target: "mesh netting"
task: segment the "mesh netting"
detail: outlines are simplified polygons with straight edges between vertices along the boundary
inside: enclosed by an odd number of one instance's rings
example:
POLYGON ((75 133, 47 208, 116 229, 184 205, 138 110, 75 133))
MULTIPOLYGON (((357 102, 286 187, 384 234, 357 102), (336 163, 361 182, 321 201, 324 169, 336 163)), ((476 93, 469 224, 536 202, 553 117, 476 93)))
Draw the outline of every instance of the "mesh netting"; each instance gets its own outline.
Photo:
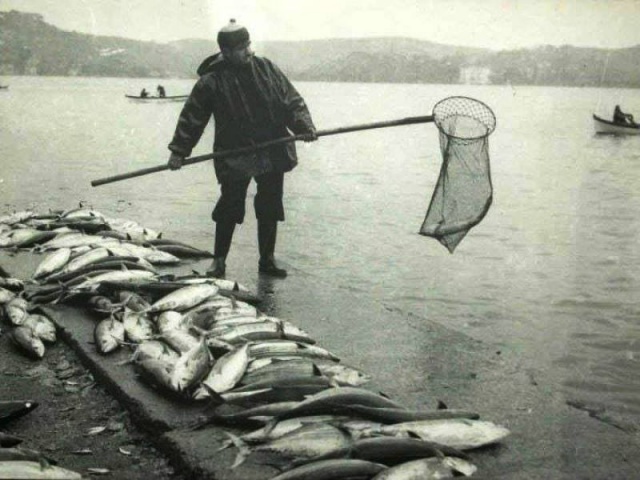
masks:
POLYGON ((433 110, 434 120, 439 129, 440 143, 443 161, 439 176, 425 219, 420 230, 420 234, 436 238, 452 253, 470 229, 483 219, 491 204, 493 191, 491 182, 488 143, 488 136, 495 130, 496 122, 494 114, 485 104, 466 97, 450 97, 438 103, 433 110))

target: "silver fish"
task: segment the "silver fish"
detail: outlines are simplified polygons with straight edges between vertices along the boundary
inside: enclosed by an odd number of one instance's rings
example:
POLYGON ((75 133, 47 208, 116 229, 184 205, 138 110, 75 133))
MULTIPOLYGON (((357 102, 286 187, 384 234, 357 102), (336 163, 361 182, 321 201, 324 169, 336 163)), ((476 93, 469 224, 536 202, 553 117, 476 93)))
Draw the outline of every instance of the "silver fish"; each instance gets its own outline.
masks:
POLYGON ((326 359, 335 361, 339 361, 338 357, 327 350, 321 347, 304 343, 287 340, 272 340, 269 341, 252 344, 250 348, 250 356, 256 359, 265 357, 292 356, 326 359))
POLYGON ((359 478, 371 478, 382 471, 386 470, 386 466, 377 463, 354 459, 332 459, 317 461, 310 464, 300 466, 271 478, 271 480, 314 480, 359 478))
POLYGON ((14 343, 30 356, 39 359, 43 358, 45 351, 45 347, 41 339, 35 335, 31 329, 23 326, 17 326, 11 331, 10 336, 14 343))
POLYGON ((186 330, 189 328, 189 324, 185 321, 185 317, 179 312, 168 310, 161 313, 156 319, 156 323, 158 330, 162 333, 166 331, 175 330, 175 329, 186 330))
MULTIPOLYGON (((214 365, 208 375, 203 381, 209 388, 217 393, 222 393, 231 390, 240 380, 243 376, 249 362, 249 357, 248 353, 249 345, 245 344, 241 346, 217 359, 214 365)), ((200 395, 196 394, 194 398, 199 399, 208 397, 209 394, 204 395, 207 389, 200 390, 200 395)))
POLYGON ((189 351, 181 355, 175 365, 171 380, 171 385, 174 390, 178 392, 186 391, 200 382, 209 371, 211 367, 211 356, 204 336, 199 344, 189 351))
POLYGON ((330 452, 343 451, 347 453, 353 441, 348 432, 329 424, 323 423, 315 423, 306 425, 271 441, 255 446, 249 446, 240 438, 226 431, 239 451, 235 461, 231 468, 235 468, 244 462, 250 453, 257 452, 275 454, 287 463, 294 459, 301 461, 314 459, 330 452))
POLYGON ((71 256, 71 248, 60 248, 45 258, 37 267, 33 275, 33 279, 38 279, 49 275, 62 269, 68 262, 71 256))
POLYGON ((156 274, 145 270, 121 270, 119 271, 113 271, 100 274, 86 280, 73 288, 73 290, 82 291, 84 290, 89 291, 95 290, 101 283, 106 281, 121 282, 134 282, 140 280, 149 280, 155 278, 156 274))
POLYGON ((37 337, 46 342, 52 343, 56 341, 56 325, 47 317, 40 314, 31 313, 27 315, 23 323, 23 326, 30 328, 37 337))
POLYGON ((112 255, 108 249, 103 247, 94 248, 87 252, 75 258, 67 263, 62 270, 63 273, 66 273, 78 270, 99 260, 108 257, 112 255))
POLYGON ((176 391, 173 385, 174 363, 164 358, 157 359, 151 358, 145 358, 135 363, 137 371, 140 372, 141 376, 154 385, 170 391, 176 391))
POLYGON ((416 435, 424 440, 462 450, 473 449, 499 442, 511 433, 508 429, 489 421, 465 419, 444 419, 442 420, 430 420, 407 422, 385 426, 363 432, 364 435, 416 435))
POLYGON ((109 317, 99 322, 94 329, 94 339, 99 352, 105 354, 113 351, 120 347, 125 340, 125 329, 123 323, 117 320, 113 317, 109 317))
POLYGON ((139 343, 151 339, 154 334, 154 326, 152 321, 150 320, 145 312, 136 312, 127 308, 125 308, 122 321, 126 334, 127 338, 134 343, 139 343))
POLYGON ((4 304, 4 308, 5 314, 9 320, 14 326, 18 326, 23 324, 28 314, 29 303, 25 299, 21 297, 16 297, 4 304))
POLYGON ((190 308, 201 303, 211 297, 215 296, 218 292, 218 287, 206 284, 183 287, 166 295, 151 305, 148 312, 155 313, 167 310, 182 311, 190 308))
POLYGON ((200 340, 186 330, 180 329, 173 329, 169 330, 166 330, 161 333, 160 338, 175 350, 181 353, 185 353, 191 350, 200 344, 200 340))
POLYGON ((16 294, 9 290, 2 287, 0 287, 0 306, 5 305, 16 297, 16 294))
POLYGON ((414 460, 392 467, 379 473, 371 480, 433 480, 458 477, 462 474, 464 476, 471 476, 477 471, 477 467, 466 460, 454 457, 433 457, 414 460))

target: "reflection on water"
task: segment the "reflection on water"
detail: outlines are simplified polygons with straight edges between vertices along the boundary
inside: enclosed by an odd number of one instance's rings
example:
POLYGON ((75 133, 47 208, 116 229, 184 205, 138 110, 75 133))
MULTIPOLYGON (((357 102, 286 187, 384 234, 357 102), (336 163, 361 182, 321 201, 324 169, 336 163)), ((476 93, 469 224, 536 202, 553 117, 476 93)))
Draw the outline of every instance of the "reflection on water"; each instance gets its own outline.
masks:
MULTIPOLYGON (((490 141, 495 199, 486 219, 471 231, 452 256, 436 241, 418 235, 440 167, 437 129, 431 124, 359 132, 321 139, 313 144, 299 144, 300 164, 286 179, 287 220, 279 233, 278 255, 298 270, 348 288, 368 292, 382 302, 414 315, 407 322, 419 322, 420 315, 484 341, 499 343, 502 350, 515 350, 542 381, 562 385, 567 398, 601 404, 614 413, 640 418, 638 295, 640 276, 640 195, 640 138, 595 137, 590 115, 604 93, 596 89, 416 85, 296 83, 309 104, 319 130, 428 114, 435 103, 452 94, 478 98, 494 108, 499 124, 490 141)), ((209 216, 218 193, 210 161, 191 166, 188 171, 160 173, 92 189, 89 181, 165 162, 180 104, 145 105, 126 102, 123 94, 139 91, 150 79, 19 78, 8 79, 12 89, 0 98, 0 146, 2 209, 68 207, 84 199, 107 213, 136 219, 172 238, 184 238, 200 248, 211 248, 213 231, 209 216)), ((255 223, 249 202, 247 220, 238 230, 234 244, 255 251, 255 223)), ((193 81, 161 79, 170 94, 188 93, 193 81)), ((276 303, 279 284, 259 283, 258 288, 276 303)), ((212 132, 209 127, 194 155, 209 152, 212 132)), ((238 264, 238 248, 232 249, 228 265, 238 264)), ((640 101, 625 104, 625 110, 640 111, 640 101)))

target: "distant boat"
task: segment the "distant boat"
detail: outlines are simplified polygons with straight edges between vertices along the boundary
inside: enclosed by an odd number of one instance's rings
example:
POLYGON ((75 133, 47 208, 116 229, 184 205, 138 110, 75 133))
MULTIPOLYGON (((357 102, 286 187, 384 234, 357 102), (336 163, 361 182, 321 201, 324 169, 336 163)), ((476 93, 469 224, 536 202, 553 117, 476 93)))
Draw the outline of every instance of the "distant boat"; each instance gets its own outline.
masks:
POLYGON ((593 114, 595 133, 600 134, 632 135, 640 135, 640 124, 634 124, 636 125, 628 124, 615 123, 612 121, 606 120, 593 114))
POLYGON ((162 97, 156 96, 152 96, 142 97, 138 95, 125 95, 126 98, 132 101, 137 102, 153 103, 154 102, 158 103, 169 102, 181 102, 185 101, 188 97, 188 95, 168 96, 162 97))
POLYGON ((0 85, 0 90, 5 90, 9 88, 9 86, 7 85, 0 85))

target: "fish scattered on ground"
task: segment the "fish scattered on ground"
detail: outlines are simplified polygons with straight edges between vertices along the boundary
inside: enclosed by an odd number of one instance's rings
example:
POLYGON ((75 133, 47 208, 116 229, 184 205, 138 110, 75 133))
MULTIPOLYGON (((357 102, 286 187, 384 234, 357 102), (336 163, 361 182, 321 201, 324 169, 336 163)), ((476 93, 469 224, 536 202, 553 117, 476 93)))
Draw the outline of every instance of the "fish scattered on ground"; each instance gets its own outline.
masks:
MULTIPOLYGON (((273 477, 278 480, 351 478, 376 479, 446 478, 452 475, 472 475, 477 468, 465 460, 463 451, 499 442, 509 434, 508 429, 486 421, 480 421, 477 413, 457 409, 411 410, 385 395, 361 387, 372 379, 369 375, 341 362, 338 356, 315 344, 315 340, 292 322, 258 311, 256 299, 245 286, 231 280, 209 278, 197 272, 183 276, 163 272, 158 266, 178 264, 181 258, 207 257, 212 254, 175 240, 162 239, 160 233, 124 219, 113 219, 82 205, 75 209, 39 214, 25 210, 0 218, 0 248, 34 247, 31 252, 49 252, 26 283, 1 270, 0 310, 13 326, 9 337, 32 358, 42 358, 46 350, 42 341, 55 341, 55 324, 35 311, 37 304, 83 302, 87 308, 104 317, 93 328, 97 352, 106 354, 126 344, 135 348, 130 360, 119 365, 132 364, 141 379, 181 400, 205 400, 208 409, 216 409, 193 428, 214 424, 257 427, 248 432, 228 434, 239 449, 234 468, 251 455, 289 470, 273 477)), ((0 434, 0 446, 7 447, 20 441, 0 434)), ((37 454, 24 453, 26 460, 39 460, 37 454)), ((11 457, 19 463, 23 452, 11 457)))

